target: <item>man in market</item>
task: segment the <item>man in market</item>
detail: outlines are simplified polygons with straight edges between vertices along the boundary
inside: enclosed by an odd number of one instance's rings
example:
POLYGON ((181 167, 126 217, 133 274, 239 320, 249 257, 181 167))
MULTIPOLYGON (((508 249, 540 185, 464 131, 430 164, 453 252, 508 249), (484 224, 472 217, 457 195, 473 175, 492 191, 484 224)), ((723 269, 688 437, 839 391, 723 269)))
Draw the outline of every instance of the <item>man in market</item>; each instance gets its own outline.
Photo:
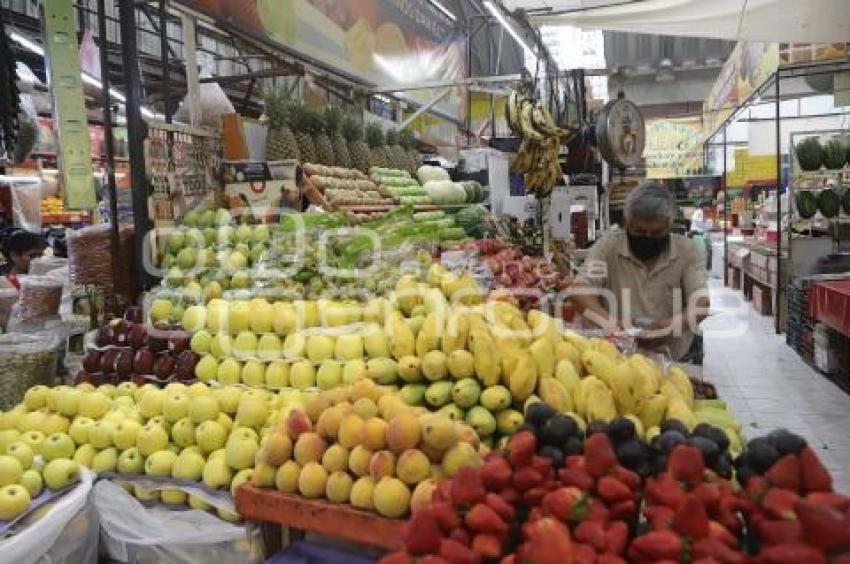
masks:
POLYGON ((22 229, 14 228, 6 233, 2 240, 2 251, 6 261, 2 269, 3 278, 0 282, 0 287, 12 287, 19 290, 20 286, 18 276, 28 274, 31 261, 36 258, 42 256, 46 245, 43 237, 39 234, 22 229))
POLYGON ((638 344, 643 348, 658 352, 668 352, 673 359, 686 360, 696 357, 701 358, 701 339, 695 342, 694 332, 709 310, 706 263, 703 252, 691 239, 671 233, 676 206, 672 191, 656 183, 645 183, 632 191, 625 202, 624 215, 624 229, 613 232, 601 239, 591 248, 580 277, 581 286, 574 300, 587 319, 599 326, 611 330, 617 328, 638 329, 638 344))

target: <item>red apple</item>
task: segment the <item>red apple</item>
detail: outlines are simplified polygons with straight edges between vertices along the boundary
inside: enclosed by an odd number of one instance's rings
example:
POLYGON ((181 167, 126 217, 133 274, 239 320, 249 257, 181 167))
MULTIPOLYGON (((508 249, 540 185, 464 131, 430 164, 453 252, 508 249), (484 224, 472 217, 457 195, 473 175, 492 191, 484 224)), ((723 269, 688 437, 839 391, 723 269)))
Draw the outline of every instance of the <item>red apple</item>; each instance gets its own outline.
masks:
POLYGON ((148 346, 155 352, 160 352, 168 350, 168 345, 171 332, 171 328, 169 324, 162 322, 158 322, 152 327, 148 328, 148 346))
POLYGON ((112 344, 116 346, 126 346, 128 343, 128 332, 130 327, 128 323, 122 319, 117 319, 110 322, 110 326, 112 327, 112 344))
POLYGON ((128 342, 131 348, 135 349, 139 349, 145 346, 148 336, 147 328, 142 324, 133 324, 130 329, 128 335, 128 342))
POLYGON ((138 374, 145 375, 152 374, 155 357, 153 352, 147 348, 139 348, 136 352, 133 358, 133 371, 138 374))
POLYGON ((193 352, 185 349, 176 356, 174 372, 179 380, 190 380, 194 378, 194 374, 195 366, 198 361, 198 356, 193 352))
POLYGON ((169 349, 172 353, 177 354, 189 350, 191 335, 189 332, 183 331, 177 331, 171 333, 169 340, 169 349))
POLYGON ((154 363, 153 370, 154 375, 163 380, 167 379, 174 373, 174 360, 168 355, 160 355, 154 363))
POLYGON ((115 371, 120 378, 127 378, 132 374, 134 366, 134 353, 130 350, 126 349, 120 351, 117 356, 115 362, 115 371))
POLYGON ((149 381, 145 376, 138 374, 134 374, 131 379, 133 383, 134 383, 139 387, 143 386, 144 384, 149 383, 149 381))
POLYGON ((95 335, 95 346, 102 348, 107 346, 111 344, 112 340, 112 331, 111 327, 107 326, 103 326, 98 328, 95 335))
POLYGON ((85 371, 91 373, 98 372, 100 369, 101 352, 92 350, 94 351, 89 351, 83 356, 82 366, 85 371))
POLYGON ((115 371, 115 363, 119 350, 117 349, 108 349, 101 354, 100 365, 100 372, 107 373, 115 371))
POLYGON ((92 374, 84 370, 82 370, 77 373, 75 377, 74 384, 77 385, 83 383, 92 383, 93 378, 92 374))

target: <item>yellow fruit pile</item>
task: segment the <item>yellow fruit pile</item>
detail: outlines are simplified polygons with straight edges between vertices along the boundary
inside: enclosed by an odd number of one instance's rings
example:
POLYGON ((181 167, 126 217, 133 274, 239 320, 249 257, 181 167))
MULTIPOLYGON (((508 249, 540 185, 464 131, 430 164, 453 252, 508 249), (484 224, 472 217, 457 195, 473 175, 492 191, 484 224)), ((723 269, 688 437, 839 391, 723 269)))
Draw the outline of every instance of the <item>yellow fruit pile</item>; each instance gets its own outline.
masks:
POLYGON ((57 214, 62 213, 65 211, 63 199, 56 197, 49 197, 41 200, 41 213, 47 215, 57 214))
POLYGON ((430 502, 438 478, 454 476, 461 467, 481 464, 478 436, 472 428, 441 415, 429 413, 426 409, 409 407, 387 389, 377 385, 368 379, 360 379, 355 385, 311 395, 304 402, 303 409, 291 409, 283 422, 264 440, 259 452, 253 476, 253 483, 310 498, 323 498, 333 503, 348 503, 359 509, 373 511, 390 518, 401 518, 420 505, 430 502))

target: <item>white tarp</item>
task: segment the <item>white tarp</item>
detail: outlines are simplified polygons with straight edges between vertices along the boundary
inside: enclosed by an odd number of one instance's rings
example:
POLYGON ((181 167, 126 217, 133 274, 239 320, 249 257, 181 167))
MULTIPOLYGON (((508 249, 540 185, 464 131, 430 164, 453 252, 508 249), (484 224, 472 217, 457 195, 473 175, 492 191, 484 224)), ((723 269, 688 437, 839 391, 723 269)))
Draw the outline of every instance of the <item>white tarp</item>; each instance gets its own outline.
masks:
MULTIPOLYGON (((557 15, 541 15, 532 18, 536 25, 557 25, 564 24, 587 28, 661 35, 703 37, 732 40, 797 43, 801 42, 824 43, 850 41, 850 0, 645 0, 643 1, 557 15)), ((558 11, 557 2, 553 2, 553 10, 558 11)))

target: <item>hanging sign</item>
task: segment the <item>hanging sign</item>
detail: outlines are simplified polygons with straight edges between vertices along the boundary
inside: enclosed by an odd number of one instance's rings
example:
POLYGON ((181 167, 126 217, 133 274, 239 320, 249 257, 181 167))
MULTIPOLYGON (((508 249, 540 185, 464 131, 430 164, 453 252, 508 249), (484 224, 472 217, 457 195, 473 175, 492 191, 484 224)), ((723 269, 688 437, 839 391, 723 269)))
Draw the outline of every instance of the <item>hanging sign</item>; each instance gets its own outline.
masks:
POLYGON ((699 176, 703 174, 703 126, 701 117, 651 119, 646 121, 647 139, 644 155, 647 178, 660 179, 699 176))

